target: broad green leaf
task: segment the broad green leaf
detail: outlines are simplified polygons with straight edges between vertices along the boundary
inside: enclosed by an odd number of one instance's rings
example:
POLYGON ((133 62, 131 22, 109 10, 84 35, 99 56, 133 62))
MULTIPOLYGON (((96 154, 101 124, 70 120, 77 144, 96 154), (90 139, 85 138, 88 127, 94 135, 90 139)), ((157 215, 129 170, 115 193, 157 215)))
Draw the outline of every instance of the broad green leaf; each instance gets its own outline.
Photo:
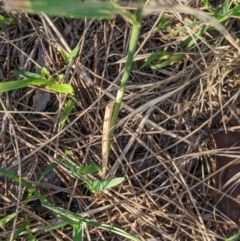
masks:
POLYGON ((82 241, 83 239, 83 229, 81 221, 79 224, 77 224, 73 225, 73 241, 82 241))
POLYGON ((98 172, 101 170, 101 167, 97 166, 96 164, 92 163, 92 164, 78 168, 77 167, 77 172, 81 174, 89 174, 93 173, 98 172))
POLYGON ((66 94, 70 94, 74 96, 75 93, 73 87, 71 85, 67 84, 49 84, 51 85, 46 85, 46 89, 56 92, 66 94))
POLYGON ((40 79, 26 79, 22 80, 18 80, 14 81, 2 82, 0 84, 0 93, 3 92, 5 92, 17 89, 22 88, 33 85, 38 85, 36 86, 43 85, 50 85, 54 82, 52 80, 40 79))
POLYGON ((1 227, 10 221, 20 213, 20 211, 16 212, 7 216, 4 218, 0 220, 0 227, 1 227))
POLYGON ((75 103, 73 99, 71 97, 67 102, 63 112, 63 114, 61 114, 60 119, 60 130, 62 130, 70 114, 71 113, 75 103))
POLYGON ((91 187, 92 190, 95 191, 99 191, 109 189, 113 187, 118 185, 124 181, 124 178, 123 177, 119 177, 119 178, 108 179, 104 180, 99 180, 92 182, 91 187))
POLYGON ((79 48, 77 45, 70 53, 68 57, 68 62, 69 62, 74 58, 75 58, 79 50, 79 48))

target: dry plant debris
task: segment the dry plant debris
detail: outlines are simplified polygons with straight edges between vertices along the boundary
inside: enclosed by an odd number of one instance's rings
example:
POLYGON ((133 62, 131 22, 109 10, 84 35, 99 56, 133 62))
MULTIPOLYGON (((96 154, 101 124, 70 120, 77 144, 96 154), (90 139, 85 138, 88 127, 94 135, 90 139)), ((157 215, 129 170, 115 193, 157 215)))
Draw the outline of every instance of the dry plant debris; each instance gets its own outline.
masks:
MULTIPOLYGON (((144 18, 136 58, 119 119, 119 124, 114 133, 113 149, 109 158, 109 175, 125 177, 126 181, 121 185, 96 197, 89 194, 81 181, 73 177, 70 171, 60 165, 59 160, 67 149, 75 154, 69 157, 75 165, 84 166, 93 161, 100 166, 101 160, 101 140, 104 111, 106 105, 114 99, 128 44, 130 28, 129 24, 121 17, 108 21, 101 21, 80 19, 50 18, 44 15, 34 16, 23 13, 19 14, 13 13, 17 25, 6 25, 0 29, 0 78, 2 82, 14 78, 12 70, 35 71, 39 65, 35 42, 40 41, 40 48, 44 50, 45 63, 52 75, 64 73, 64 82, 74 85, 76 93, 76 104, 64 130, 58 133, 57 129, 60 113, 64 104, 64 97, 51 92, 49 101, 44 111, 38 113, 32 106, 36 88, 20 89, 9 93, 1 94, 0 109, 1 138, 0 147, 0 166, 19 174, 36 185, 43 195, 55 206, 63 207, 95 220, 121 228, 145 240, 150 239, 163 241, 184 240, 210 241, 219 239, 224 240, 226 232, 220 233, 216 224, 228 213, 223 210, 215 211, 215 204, 218 194, 213 201, 210 191, 214 188, 214 164, 211 157, 215 152, 208 126, 211 120, 209 113, 216 109, 222 110, 223 114, 239 120, 240 113, 238 79, 240 62, 235 50, 218 32, 211 30, 205 35, 190 49, 181 47, 180 42, 194 33, 192 28, 172 35, 165 29, 158 31, 157 27, 162 14, 153 14, 144 18), (144 58, 154 51, 164 51, 175 53, 181 52, 185 57, 164 68, 152 70, 148 69, 139 70, 144 58), (60 49, 73 49, 77 44, 80 48, 80 53, 74 61, 66 65, 60 54, 60 49), (60 166, 53 171, 39 184, 36 183, 43 170, 51 163, 56 163, 60 166), (137 108, 141 112, 131 115, 137 108), (161 96, 162 100, 150 102, 161 96), (141 111, 140 106, 146 107, 141 111)), ((17 220, 2 227, 0 238, 5 240, 11 235, 13 228, 18 228, 24 220, 31 216, 31 231, 38 240, 71 240, 71 231, 69 227, 45 233, 43 230, 58 222, 52 213, 35 200, 25 205, 26 190, 2 175, 0 181, 0 213, 5 216, 16 211, 16 204, 22 211, 17 220)), ((195 22, 195 18, 187 14, 167 13, 165 15, 174 32, 187 23, 195 22)), ((120 240, 118 236, 88 226, 83 229, 86 240, 120 240)), ((234 33, 234 20, 228 20, 225 25, 229 32, 234 33)), ((191 6, 197 9, 204 6, 197 1, 191 2, 191 6)), ((218 146, 217 134, 213 134, 218 148, 225 148, 229 146, 218 146)), ((22 240, 26 240, 26 236, 22 235, 22 240)), ((0 13, 5 14, 2 8, 0 13)), ((229 184, 222 191, 228 188, 229 184)))

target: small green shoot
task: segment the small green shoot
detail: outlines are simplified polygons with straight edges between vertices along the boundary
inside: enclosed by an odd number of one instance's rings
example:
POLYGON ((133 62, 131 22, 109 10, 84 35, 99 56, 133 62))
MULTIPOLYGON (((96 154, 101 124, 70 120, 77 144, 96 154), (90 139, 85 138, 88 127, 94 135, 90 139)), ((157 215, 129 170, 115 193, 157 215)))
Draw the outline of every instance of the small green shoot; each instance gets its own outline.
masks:
POLYGON ((61 49, 60 54, 61 52, 62 57, 66 63, 69 63, 73 60, 72 59, 76 57, 79 50, 79 47, 77 46, 68 54, 65 50, 61 49))
POLYGON ((83 226, 81 222, 78 224, 74 224, 73 227, 73 241, 82 241, 83 239, 83 226))
POLYGON ((60 120, 60 130, 62 130, 63 129, 68 118, 70 114, 71 113, 75 103, 73 99, 71 98, 70 97, 66 104, 62 114, 61 113, 60 120))
POLYGON ((30 229, 31 231, 30 226, 30 224, 29 219, 26 226, 26 230, 27 236, 29 241, 37 241, 37 240, 31 232, 30 229))
POLYGON ((176 61, 184 57, 184 55, 182 54, 173 54, 167 51, 162 51, 160 52, 154 52, 146 59, 144 64, 139 68, 140 70, 144 68, 157 69, 163 68, 168 66, 175 62, 176 61))
POLYGON ((157 27, 157 30, 160 31, 164 29, 166 29, 170 35, 172 32, 172 30, 171 25, 170 25, 168 20, 166 16, 164 15, 166 14, 162 14, 161 18, 157 27))
POLYGON ((50 73, 48 71, 45 67, 42 67, 40 72, 42 77, 47 78, 45 79, 50 79, 50 73))
MULTIPOLYGON (((121 177, 117 178, 103 180, 99 180, 91 181, 86 177, 84 175, 98 172, 98 173, 102 171, 101 167, 97 166, 96 164, 92 163, 89 165, 83 167, 79 167, 69 161, 68 161, 66 157, 62 157, 61 160, 69 169, 73 175, 83 181, 88 189, 90 191, 95 194, 98 193, 103 190, 109 189, 113 187, 118 185, 124 181, 124 178, 121 177)), ((66 150, 65 149, 65 154, 69 154, 73 156, 73 153, 66 150)))

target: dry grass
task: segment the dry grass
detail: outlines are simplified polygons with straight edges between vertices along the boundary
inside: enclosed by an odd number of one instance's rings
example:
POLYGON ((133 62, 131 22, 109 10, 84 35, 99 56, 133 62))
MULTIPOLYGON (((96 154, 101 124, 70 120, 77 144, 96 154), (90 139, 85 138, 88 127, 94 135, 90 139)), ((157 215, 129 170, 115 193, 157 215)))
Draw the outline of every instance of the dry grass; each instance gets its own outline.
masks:
MULTIPOLYGON (((165 31, 159 32, 155 29, 161 15, 157 14, 144 17, 136 58, 122 107, 119 122, 114 133, 113 149, 110 155, 109 176, 123 176, 127 179, 122 185, 96 197, 89 195, 82 182, 73 177, 70 172, 62 168, 48 174, 38 188, 52 204, 80 213, 93 210, 89 218, 119 227, 146 240, 152 238, 156 240, 213 240, 217 237, 214 210, 212 203, 213 180, 212 143, 209 128, 211 114, 216 109, 233 118, 238 118, 240 111, 238 104, 238 82, 239 60, 234 48, 229 45, 220 34, 213 30, 209 31, 191 50, 181 48, 180 43, 185 37, 194 34, 192 29, 172 37, 165 31), (169 67, 157 70, 138 70, 140 59, 153 51, 185 52, 185 57, 169 67), (152 102, 162 96, 162 99, 152 102)), ((131 27, 120 16, 110 21, 100 21, 74 20, 14 13, 18 26, 4 26, 0 31, 0 79, 5 80, 13 79, 12 71, 18 69, 35 72, 39 69, 38 50, 43 48, 45 64, 53 76, 62 72, 65 76, 64 81, 73 85, 76 92, 76 104, 65 129, 61 132, 57 132, 57 125, 64 100, 64 97, 52 93, 50 102, 44 112, 35 114, 32 105, 35 88, 20 89, 9 93, 1 94, 1 128, 0 161, 2 167, 20 174, 24 178, 35 183, 48 164, 59 161, 65 149, 71 150, 77 156, 71 160, 81 167, 93 161, 101 165, 101 134, 105 106, 114 98, 120 75, 123 69, 131 27), (75 61, 66 66, 59 53, 60 48, 68 49, 67 44, 71 49, 78 44, 81 50, 75 61)), ((27 215, 31 216, 32 232, 39 240, 71 240, 71 230, 67 228, 46 233, 41 231, 56 222, 55 218, 35 200, 24 206, 24 190, 2 176, 0 180, 1 186, 0 211, 2 215, 11 214, 16 208, 16 204, 23 211, 14 223, 1 229, 0 237, 3 241, 10 235, 14 227, 18 227, 27 215)), ((85 226, 84 233, 86 240, 120 240, 118 236, 85 226)), ((173 30, 195 20, 192 16, 184 14, 166 13, 173 30)), ((200 2, 195 1, 190 6, 204 9, 200 2)), ((224 26, 233 26, 233 22, 229 21, 224 26)), ((20 240, 26 240, 23 235, 20 240)))

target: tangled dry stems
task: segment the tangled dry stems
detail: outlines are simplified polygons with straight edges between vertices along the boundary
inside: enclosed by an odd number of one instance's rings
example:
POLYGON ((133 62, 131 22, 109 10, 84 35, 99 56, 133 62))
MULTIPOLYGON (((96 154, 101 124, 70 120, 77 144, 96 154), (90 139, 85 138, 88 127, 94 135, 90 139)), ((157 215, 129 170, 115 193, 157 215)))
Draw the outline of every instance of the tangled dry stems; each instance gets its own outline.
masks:
MULTIPOLYGON (((81 181, 74 178, 68 170, 60 167, 56 171, 49 173, 38 187, 53 205, 63 207, 101 222, 117 226, 138 236, 145 240, 152 238, 159 240, 216 240, 216 225, 212 200, 213 182, 212 142, 208 127, 211 120, 211 114, 217 109, 236 119, 239 115, 237 79, 239 62, 234 50, 216 31, 210 31, 192 50, 181 49, 179 44, 192 30, 170 36, 165 30, 157 32, 156 27, 160 14, 144 17, 142 31, 136 57, 119 118, 120 123, 115 129, 113 147, 110 157, 109 169, 112 176, 124 176, 127 180, 118 187, 103 193, 98 198, 90 195, 81 181), (146 70, 138 70, 142 58, 153 51, 167 50, 171 52, 184 52, 185 57, 167 68, 152 71, 146 70), (151 101, 161 96, 166 97, 152 106, 151 101), (143 110, 131 116, 132 111, 145 105, 143 110)), ((131 26, 120 17, 109 21, 101 21, 73 20, 61 18, 49 18, 45 15, 35 16, 23 14, 15 14, 17 26, 4 26, 1 31, 0 60, 1 65, 0 78, 5 81, 14 78, 11 71, 19 69, 35 72, 39 66, 37 44, 44 50, 46 65, 52 75, 65 73, 64 81, 73 85, 76 92, 76 105, 63 132, 57 132, 57 125, 65 97, 51 93, 51 99, 43 113, 35 114, 31 104, 36 88, 30 87, 1 95, 1 110, 13 111, 1 113, 1 124, 2 128, 0 161, 2 167, 20 174, 24 178, 35 184, 47 165, 53 162, 58 163, 65 149, 73 151, 75 158, 69 156, 76 165, 83 166, 93 161, 101 165, 101 137, 104 109, 107 103, 114 99, 120 74, 123 70, 131 26), (75 61, 66 66, 59 53, 59 48, 72 48, 79 44, 80 52, 75 61)), ((58 220, 36 200, 24 206, 24 189, 1 176, 1 213, 7 215, 15 211, 17 202, 19 209, 23 210, 14 225, 18 227, 27 215, 31 216, 31 230, 39 240, 71 240, 71 228, 45 233, 41 232, 58 220)), ((88 240, 123 240, 118 237, 95 228, 85 226, 84 233, 88 240)), ((195 19, 191 16, 167 13, 167 17, 173 29, 195 19)), ((0 237, 4 239, 12 233, 12 224, 3 228, 0 237)))

